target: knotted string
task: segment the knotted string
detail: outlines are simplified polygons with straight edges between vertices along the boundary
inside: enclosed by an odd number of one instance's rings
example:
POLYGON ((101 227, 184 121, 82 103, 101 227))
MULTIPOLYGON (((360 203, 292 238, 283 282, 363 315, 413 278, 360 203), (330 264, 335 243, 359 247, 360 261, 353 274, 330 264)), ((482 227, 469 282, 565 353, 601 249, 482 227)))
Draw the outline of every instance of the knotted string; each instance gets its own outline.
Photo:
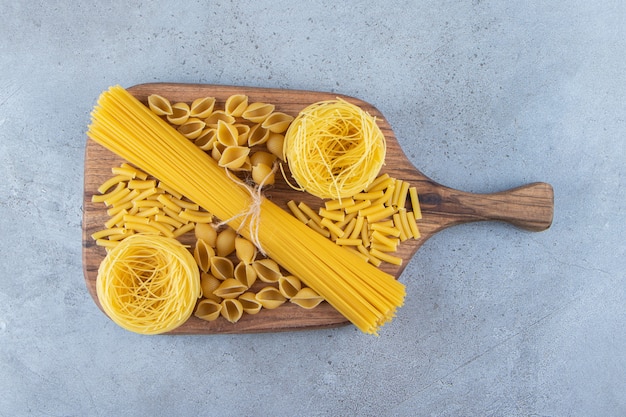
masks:
POLYGON ((239 218, 244 217, 236 231, 239 233, 246 223, 248 224, 249 238, 251 242, 255 245, 263 256, 267 256, 261 244, 259 236, 259 227, 261 219, 261 206, 263 199, 262 189, 267 181, 275 172, 277 168, 276 162, 270 171, 263 179, 261 183, 252 187, 234 175, 226 168, 225 170, 228 177, 247 191, 252 198, 247 210, 219 223, 217 226, 219 227, 239 218))

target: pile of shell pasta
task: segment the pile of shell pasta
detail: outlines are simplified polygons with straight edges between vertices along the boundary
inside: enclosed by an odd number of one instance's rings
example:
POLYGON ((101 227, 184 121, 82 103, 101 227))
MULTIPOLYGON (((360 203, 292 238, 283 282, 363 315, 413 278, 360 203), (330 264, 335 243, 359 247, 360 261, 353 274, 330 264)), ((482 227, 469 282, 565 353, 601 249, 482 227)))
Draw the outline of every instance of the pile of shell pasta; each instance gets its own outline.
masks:
MULTIPOLYGON (((295 276, 282 269, 275 261, 261 253, 254 244, 225 223, 226 219, 218 219, 166 184, 128 163, 111 168, 111 177, 100 186, 91 201, 105 204, 109 218, 102 229, 92 234, 97 244, 111 250, 126 238, 135 234, 159 235, 170 238, 193 237, 194 243, 189 247, 199 271, 202 297, 195 306, 194 315, 204 321, 225 320, 235 324, 245 314, 257 314, 263 309, 274 309, 288 302, 310 310, 325 300, 295 276)), ((285 135, 294 117, 276 110, 273 104, 253 102, 245 95, 231 95, 219 109, 214 97, 201 97, 190 103, 172 102, 156 94, 148 97, 148 107, 157 116, 163 119, 210 156, 231 175, 247 182, 259 192, 279 179, 277 167, 286 162, 283 154, 285 135)), ((379 176, 365 189, 351 197, 321 202, 319 207, 312 207, 302 202, 289 201, 287 205, 295 217, 317 232, 377 267, 383 262, 399 265, 403 259, 394 255, 400 242, 421 237, 417 223, 421 217, 417 192, 409 183, 384 174, 379 176)))

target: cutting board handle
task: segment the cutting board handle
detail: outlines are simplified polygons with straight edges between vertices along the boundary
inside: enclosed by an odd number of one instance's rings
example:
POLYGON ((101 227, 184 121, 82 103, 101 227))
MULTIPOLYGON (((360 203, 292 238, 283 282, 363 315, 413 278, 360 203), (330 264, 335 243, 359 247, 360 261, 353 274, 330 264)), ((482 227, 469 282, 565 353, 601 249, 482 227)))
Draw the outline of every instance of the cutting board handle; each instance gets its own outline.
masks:
POLYGON ((536 182, 501 192, 486 194, 477 194, 460 191, 433 183, 430 192, 420 195, 420 203, 423 211, 432 211, 445 214, 439 218, 441 228, 474 221, 503 221, 529 231, 542 231, 547 229, 552 225, 554 206, 553 189, 551 185, 543 182, 536 182))

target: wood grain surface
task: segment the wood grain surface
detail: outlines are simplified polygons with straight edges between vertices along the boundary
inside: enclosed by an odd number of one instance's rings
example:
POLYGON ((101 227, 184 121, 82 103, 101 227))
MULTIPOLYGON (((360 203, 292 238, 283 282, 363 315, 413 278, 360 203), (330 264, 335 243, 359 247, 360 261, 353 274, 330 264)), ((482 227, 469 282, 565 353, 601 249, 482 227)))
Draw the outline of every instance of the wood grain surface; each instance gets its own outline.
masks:
MULTIPOLYGON (((431 180, 412 165, 403 152, 390 126, 383 115, 372 105, 361 100, 333 93, 248 87, 195 84, 154 83, 137 85, 127 90, 146 104, 149 94, 159 94, 174 102, 180 101, 190 103, 196 98, 209 96, 217 98, 216 107, 222 108, 226 99, 232 94, 247 94, 251 102, 264 102, 276 105, 276 110, 296 116, 303 108, 315 102, 340 97, 361 107, 375 117, 387 140, 387 157, 382 172, 411 183, 418 190, 423 218, 418 224, 422 235, 420 239, 403 241, 397 254, 404 259, 403 266, 383 264, 382 269, 398 278, 415 252, 432 236, 439 231, 451 226, 469 222, 494 220, 507 222, 530 231, 541 231, 550 227, 553 215, 553 189, 548 183, 532 183, 509 190, 487 194, 473 194, 446 187, 431 180)), ((348 324, 345 318, 325 302, 312 310, 306 310, 286 302, 283 306, 273 310, 262 310, 258 315, 245 315, 239 322, 232 324, 221 318, 210 323, 193 317, 169 334, 201 334, 285 331, 332 327, 348 324)), ((85 152, 83 211, 83 268, 87 288, 99 308, 95 289, 98 267, 106 255, 105 249, 96 245, 90 235, 94 232, 101 229, 108 218, 105 207, 102 203, 92 203, 92 196, 103 182, 112 176, 111 168, 125 161, 92 140, 87 138, 85 152)), ((266 197, 287 210, 286 203, 290 200, 303 201, 314 207, 321 206, 321 200, 309 195, 292 189, 278 176, 275 185, 264 190, 266 197)), ((184 243, 193 243, 193 233, 180 237, 184 243)))

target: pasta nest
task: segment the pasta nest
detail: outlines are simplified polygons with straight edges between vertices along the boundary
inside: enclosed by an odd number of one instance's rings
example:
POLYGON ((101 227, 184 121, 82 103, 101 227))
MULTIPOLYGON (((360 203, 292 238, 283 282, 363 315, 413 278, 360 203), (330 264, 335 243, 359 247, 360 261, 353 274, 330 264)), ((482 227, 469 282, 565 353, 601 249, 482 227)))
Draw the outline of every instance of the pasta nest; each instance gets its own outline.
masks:
POLYGON ((283 152, 292 175, 299 187, 292 187, 322 198, 342 199, 350 197, 364 190, 377 176, 385 161, 386 147, 385 137, 376 123, 376 120, 361 108, 342 99, 316 102, 301 111, 291 124, 285 136, 283 152))
POLYGON ((201 293, 199 270, 191 253, 176 239, 155 235, 137 234, 125 238, 109 252, 99 267, 96 286, 98 299, 103 309, 115 323, 128 330, 142 334, 159 334, 175 329, 189 318, 201 293))

